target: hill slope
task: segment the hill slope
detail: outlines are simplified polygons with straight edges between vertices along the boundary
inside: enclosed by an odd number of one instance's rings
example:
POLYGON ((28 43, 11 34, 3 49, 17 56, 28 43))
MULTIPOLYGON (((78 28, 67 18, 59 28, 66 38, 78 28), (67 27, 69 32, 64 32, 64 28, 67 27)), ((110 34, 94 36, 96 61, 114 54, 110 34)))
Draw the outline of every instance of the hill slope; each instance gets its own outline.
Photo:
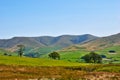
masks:
POLYGON ((120 33, 117 34, 105 37, 103 37, 90 41, 86 42, 82 44, 79 44, 71 46, 64 48, 63 49, 58 51, 60 54, 62 59, 64 60, 75 61, 80 60, 78 59, 86 54, 90 53, 90 51, 94 51, 99 54, 102 55, 104 55, 109 59, 115 63, 120 63, 120 56, 119 58, 120 54, 120 33), (109 54, 109 50, 110 51, 112 50, 116 52, 115 54, 109 54))
POLYGON ((96 50, 103 49, 109 47, 116 46, 120 45, 120 33, 117 34, 105 37, 99 38, 98 39, 87 42, 79 46, 82 47, 83 47, 87 49, 88 50, 96 50))
POLYGON ((84 35, 64 35, 56 37, 47 36, 35 37, 15 37, 11 39, 8 39, 4 40, 6 39, 1 39, 0 42, 0 48, 6 48, 10 50, 11 51, 15 51, 17 49, 16 45, 21 44, 25 45, 26 49, 26 53, 28 53, 28 51, 31 52, 37 52, 39 51, 40 53, 45 52, 43 53, 48 53, 48 52, 64 48, 65 47, 72 46, 70 45, 78 44, 92 40, 97 38, 97 37, 92 35, 86 34, 84 35), (43 52, 40 52, 41 51, 43 52))

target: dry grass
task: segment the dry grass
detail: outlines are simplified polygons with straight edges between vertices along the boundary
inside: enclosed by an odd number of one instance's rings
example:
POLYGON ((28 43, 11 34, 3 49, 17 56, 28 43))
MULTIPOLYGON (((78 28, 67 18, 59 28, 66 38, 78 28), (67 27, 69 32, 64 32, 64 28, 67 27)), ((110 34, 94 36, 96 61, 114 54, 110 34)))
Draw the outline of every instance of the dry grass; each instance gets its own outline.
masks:
POLYGON ((78 79, 83 80, 120 80, 120 73, 110 72, 88 72, 80 70, 74 70, 69 68, 63 67, 38 67, 22 66, 6 65, 0 65, 0 80, 31 80, 29 79, 34 80, 43 80, 41 79, 46 80, 80 80, 78 79))

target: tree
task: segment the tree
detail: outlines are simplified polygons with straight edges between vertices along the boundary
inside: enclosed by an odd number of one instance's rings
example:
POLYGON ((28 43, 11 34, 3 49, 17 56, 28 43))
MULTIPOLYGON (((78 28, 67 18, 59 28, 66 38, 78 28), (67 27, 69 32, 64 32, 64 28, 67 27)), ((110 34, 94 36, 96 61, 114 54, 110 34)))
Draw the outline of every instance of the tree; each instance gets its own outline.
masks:
POLYGON ((48 56, 53 59, 60 59, 60 57, 59 53, 55 52, 53 52, 48 55, 48 56))
POLYGON ((21 44, 16 46, 20 48, 18 50, 18 54, 21 58, 25 49, 25 46, 21 44))
POLYGON ((83 59, 88 63, 102 63, 102 57, 98 54, 97 54, 94 52, 89 52, 91 53, 87 54, 81 58, 83 59))

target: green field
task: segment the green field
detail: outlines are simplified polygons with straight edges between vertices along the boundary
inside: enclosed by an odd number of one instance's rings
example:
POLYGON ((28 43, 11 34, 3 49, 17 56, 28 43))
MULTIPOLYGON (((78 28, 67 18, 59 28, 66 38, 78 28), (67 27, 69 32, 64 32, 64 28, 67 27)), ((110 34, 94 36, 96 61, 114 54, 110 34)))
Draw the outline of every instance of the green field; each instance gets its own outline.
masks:
MULTIPOLYGON (((98 54, 107 56, 106 57, 106 59, 103 59, 103 63, 120 63, 120 46, 111 46, 113 47, 106 48, 102 50, 98 50, 94 51, 98 54), (109 51, 112 50, 116 51, 116 53, 114 54, 109 54, 109 51)), ((77 62, 84 63, 84 61, 80 59, 80 58, 86 54, 90 53, 90 51, 83 50, 79 49, 75 50, 72 50, 58 51, 59 55, 60 53, 60 58, 62 61, 77 62)), ((16 53, 11 53, 6 51, 2 49, 0 51, 0 55, 3 55, 4 53, 8 53, 12 55, 13 56, 18 56, 18 54, 16 53)), ((46 54, 44 54, 40 55, 40 58, 44 58, 48 60, 49 60, 48 54, 50 53, 46 54)), ((43 54, 46 49, 45 50, 44 48, 39 50, 43 51, 43 54)), ((48 47, 47 52, 48 50, 48 49, 50 50, 52 49, 50 49, 48 47)))
MULTIPOLYGON (((107 58, 103 58, 103 63, 111 63, 109 62, 116 63, 120 63, 120 46, 111 46, 113 47, 106 48, 102 50, 98 50, 94 51, 98 54, 107 56, 105 57, 107 58), (112 50, 116 51, 116 53, 114 54, 110 54, 109 51, 112 50)), ((62 60, 63 60, 71 62, 83 62, 81 63, 85 62, 80 59, 80 58, 86 54, 90 53, 90 51, 83 50, 79 49, 75 50, 72 50, 58 51, 59 55, 60 53, 61 59, 62 60)), ((48 54, 46 54, 41 57, 45 58, 48 58, 48 54)))
POLYGON ((61 59, 64 60, 72 62, 77 62, 80 58, 86 54, 90 53, 86 51, 82 51, 78 50, 76 51, 63 51, 58 53, 61 55, 61 59))
POLYGON ((0 56, 0 64, 11 65, 20 65, 33 66, 75 66, 86 65, 88 64, 83 63, 85 64, 81 63, 83 64, 71 62, 59 60, 46 59, 40 58, 33 58, 23 57, 9 56, 0 56))

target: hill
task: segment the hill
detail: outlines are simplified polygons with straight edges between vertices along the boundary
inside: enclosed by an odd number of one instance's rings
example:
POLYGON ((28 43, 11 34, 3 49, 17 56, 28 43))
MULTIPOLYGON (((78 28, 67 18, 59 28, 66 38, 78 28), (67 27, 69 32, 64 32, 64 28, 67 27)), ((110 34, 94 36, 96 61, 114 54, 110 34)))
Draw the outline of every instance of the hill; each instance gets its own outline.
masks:
POLYGON ((58 50, 59 54, 60 52, 61 58, 61 59, 71 61, 75 61, 73 62, 78 61, 79 61, 81 57, 85 55, 86 54, 90 53, 90 51, 94 51, 99 54, 101 55, 105 55, 106 57, 107 63, 111 61, 114 63, 120 63, 120 56, 119 58, 120 54, 120 33, 117 34, 105 37, 98 38, 94 40, 90 41, 80 44, 73 45, 62 49, 63 50, 58 50), (115 53, 111 54, 110 55, 109 51, 115 51, 115 53))
POLYGON ((94 50, 100 50, 101 48, 101 50, 108 47, 116 46, 120 45, 120 33, 117 34, 105 37, 102 37, 95 40, 89 41, 83 44, 79 45, 79 47, 86 48, 86 49, 91 51, 94 50))
POLYGON ((71 46, 71 45, 83 43, 91 40, 97 39, 98 37, 88 34, 84 34, 86 35, 63 35, 56 37, 47 36, 35 37, 16 37, 9 39, 1 39, 0 42, 0 48, 2 48, 6 49, 10 51, 15 51, 17 50, 17 46, 18 44, 22 44, 25 45, 26 49, 25 53, 35 53, 39 52, 39 54, 41 54, 48 53, 52 51, 61 49, 65 47, 71 46))

